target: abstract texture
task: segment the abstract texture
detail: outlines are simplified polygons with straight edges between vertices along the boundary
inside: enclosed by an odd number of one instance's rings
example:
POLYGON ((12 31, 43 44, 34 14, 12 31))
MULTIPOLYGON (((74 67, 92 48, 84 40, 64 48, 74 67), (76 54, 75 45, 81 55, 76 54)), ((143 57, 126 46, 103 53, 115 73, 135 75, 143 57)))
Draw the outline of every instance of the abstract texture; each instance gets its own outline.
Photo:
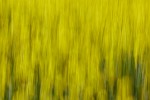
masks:
POLYGON ((150 0, 0 0, 0 100, 150 100, 150 22, 150 0))

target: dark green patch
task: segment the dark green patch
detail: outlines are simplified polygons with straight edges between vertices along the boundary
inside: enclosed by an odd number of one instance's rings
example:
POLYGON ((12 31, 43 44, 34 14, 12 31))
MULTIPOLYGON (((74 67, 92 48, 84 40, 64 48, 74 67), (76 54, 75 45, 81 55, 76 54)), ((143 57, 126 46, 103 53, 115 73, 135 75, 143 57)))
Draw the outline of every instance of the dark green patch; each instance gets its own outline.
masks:
POLYGON ((135 72, 133 86, 133 95, 135 98, 135 100, 140 100, 141 96, 142 96, 141 93, 142 88, 144 80, 143 79, 142 66, 142 65, 138 60, 137 64, 137 68, 135 72))
POLYGON ((97 100, 97 93, 93 93, 93 99, 96 100, 97 100))
POLYGON ((40 100, 40 96, 41 82, 39 70, 39 65, 38 63, 35 67, 34 73, 35 85, 35 91, 34 100, 40 100))
POLYGON ((115 100, 115 97, 112 89, 110 88, 109 83, 106 79, 105 87, 107 92, 107 99, 110 100, 115 100))
POLYGON ((104 72, 105 67, 106 63, 106 61, 107 60, 103 59, 100 61, 99 68, 100 72, 104 72))
POLYGON ((9 88, 6 84, 5 88, 4 99, 5 100, 9 100, 9 88))
POLYGON ((69 91, 68 87, 64 90, 63 91, 63 98, 66 100, 68 100, 69 95, 69 91))
POLYGON ((113 91, 114 99, 116 100, 117 90, 117 80, 115 78, 114 86, 113 87, 113 91))
POLYGON ((115 79, 114 84, 113 86, 110 86, 108 81, 106 80, 105 84, 105 88, 107 92, 107 99, 110 100, 116 100, 117 90, 117 79, 115 79))
POLYGON ((13 50, 13 45, 10 45, 9 52, 7 56, 8 63, 10 63, 10 66, 8 68, 10 71, 10 73, 7 73, 11 75, 9 76, 10 78, 9 82, 11 83, 7 83, 7 86, 5 88, 5 92, 4 96, 5 100, 12 100, 12 98, 14 90, 14 72, 15 74, 14 70, 15 64, 15 60, 13 50))
POLYGON ((61 55, 58 59, 57 68, 58 73, 62 75, 62 76, 66 75, 64 74, 67 73, 68 59, 69 59, 68 56, 61 55))
POLYGON ((134 76, 135 72, 135 62, 133 53, 132 53, 129 60, 129 69, 128 67, 129 71, 129 76, 132 76, 130 77, 134 76))
POLYGON ((9 10, 8 15, 8 30, 10 30, 12 19, 12 14, 11 10, 9 10))
POLYGON ((56 96, 55 95, 55 87, 53 86, 51 90, 52 97, 56 96))
POLYGON ((130 55, 129 55, 125 53, 123 53, 121 57, 122 63, 121 77, 127 76, 132 77, 134 77, 135 71, 135 62, 134 58, 133 53, 130 55))

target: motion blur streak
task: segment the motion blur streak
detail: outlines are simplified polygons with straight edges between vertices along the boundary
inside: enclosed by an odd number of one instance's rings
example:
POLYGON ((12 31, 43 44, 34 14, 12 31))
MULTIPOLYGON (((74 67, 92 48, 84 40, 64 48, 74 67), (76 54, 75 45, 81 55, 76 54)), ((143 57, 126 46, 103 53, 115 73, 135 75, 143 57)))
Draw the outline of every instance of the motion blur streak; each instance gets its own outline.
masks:
POLYGON ((0 100, 150 100, 150 21, 150 0, 0 0, 0 100))

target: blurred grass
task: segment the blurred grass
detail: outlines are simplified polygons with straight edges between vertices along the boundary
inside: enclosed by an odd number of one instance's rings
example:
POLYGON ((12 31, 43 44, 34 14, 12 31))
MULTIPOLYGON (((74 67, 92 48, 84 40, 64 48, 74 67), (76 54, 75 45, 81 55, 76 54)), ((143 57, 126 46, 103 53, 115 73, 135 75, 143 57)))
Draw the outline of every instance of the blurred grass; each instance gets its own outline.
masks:
POLYGON ((150 60, 150 4, 150 0, 0 0, 0 100, 150 100, 150 76, 149 72, 150 60))

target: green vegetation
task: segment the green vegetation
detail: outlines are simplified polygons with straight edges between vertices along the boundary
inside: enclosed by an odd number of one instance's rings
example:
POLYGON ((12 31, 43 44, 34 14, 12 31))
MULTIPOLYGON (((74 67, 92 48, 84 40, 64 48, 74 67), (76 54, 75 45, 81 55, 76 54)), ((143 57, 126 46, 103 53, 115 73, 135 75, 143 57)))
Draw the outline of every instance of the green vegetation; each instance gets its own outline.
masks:
POLYGON ((149 74, 150 66, 150 6, 150 0, 0 0, 0 100, 149 100, 150 90, 150 72, 149 74))

